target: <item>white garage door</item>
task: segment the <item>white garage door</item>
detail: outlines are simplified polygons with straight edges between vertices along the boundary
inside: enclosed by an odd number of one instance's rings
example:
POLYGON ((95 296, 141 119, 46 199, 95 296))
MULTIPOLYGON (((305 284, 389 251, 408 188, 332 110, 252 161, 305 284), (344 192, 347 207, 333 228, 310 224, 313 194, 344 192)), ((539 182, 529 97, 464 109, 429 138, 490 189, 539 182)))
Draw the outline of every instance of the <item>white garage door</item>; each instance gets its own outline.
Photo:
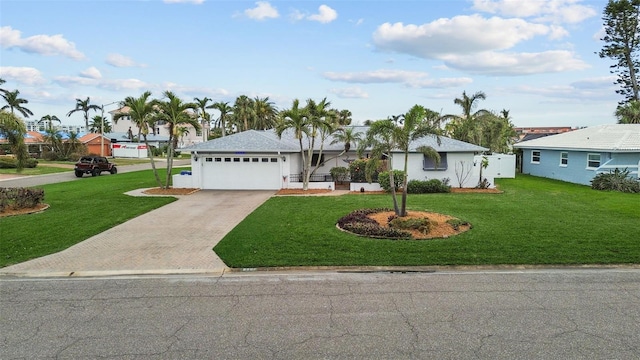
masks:
POLYGON ((214 155, 204 157, 202 172, 202 185, 204 189, 250 190, 276 190, 282 188, 282 180, 280 174, 281 158, 277 156, 253 155, 244 155, 240 156, 236 155, 214 155))

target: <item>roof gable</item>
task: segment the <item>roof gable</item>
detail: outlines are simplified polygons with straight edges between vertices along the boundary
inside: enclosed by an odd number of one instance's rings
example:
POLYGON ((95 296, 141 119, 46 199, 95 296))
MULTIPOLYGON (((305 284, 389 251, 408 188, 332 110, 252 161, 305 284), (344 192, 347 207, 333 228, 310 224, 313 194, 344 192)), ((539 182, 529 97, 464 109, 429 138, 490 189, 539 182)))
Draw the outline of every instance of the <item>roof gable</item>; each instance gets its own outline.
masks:
POLYGON ((607 125, 595 126, 540 138, 515 144, 514 148, 558 149, 577 150, 596 150, 612 152, 631 152, 640 151, 640 124, 609 124, 607 125))

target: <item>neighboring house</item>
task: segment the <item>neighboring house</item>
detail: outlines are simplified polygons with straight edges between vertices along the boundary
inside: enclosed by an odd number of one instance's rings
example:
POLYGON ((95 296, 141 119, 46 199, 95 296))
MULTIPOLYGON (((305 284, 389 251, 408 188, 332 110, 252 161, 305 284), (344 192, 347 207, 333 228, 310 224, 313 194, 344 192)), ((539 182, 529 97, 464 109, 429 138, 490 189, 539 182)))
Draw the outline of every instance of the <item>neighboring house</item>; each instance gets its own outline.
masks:
MULTIPOLYGON (((118 122, 112 122, 112 131, 116 134, 128 134, 130 129, 133 136, 137 137, 139 129, 136 124, 132 122, 129 116, 124 116, 119 119, 118 122)), ((186 125, 187 131, 184 135, 179 137, 178 142, 178 147, 183 147, 202 142, 202 135, 201 131, 197 131, 190 125, 186 125)), ((162 139, 169 139, 169 127, 167 123, 158 122, 153 129, 150 129, 147 137, 149 142, 162 142, 162 139)), ((113 116, 114 114, 121 113, 127 114, 130 108, 126 106, 109 112, 113 116)), ((141 138, 139 142, 143 142, 141 138)))
MULTIPOLYGON (((301 188, 303 166, 299 143, 291 131, 286 131, 280 139, 272 130, 263 131, 249 130, 180 149, 191 152, 191 186, 203 189, 264 189, 275 190, 283 188, 301 188)), ((427 136, 411 144, 408 175, 410 179, 424 180, 450 178, 453 186, 457 186, 455 164, 461 162, 476 175, 471 175, 463 187, 474 187, 478 182, 478 167, 474 165, 474 154, 488 150, 482 147, 443 137, 439 146, 434 136, 427 136), (438 167, 431 161, 415 151, 417 147, 425 145, 432 146, 440 153, 442 160, 438 167)), ((356 147, 354 143, 348 153, 339 156, 344 148, 344 143, 330 144, 333 139, 329 138, 324 143, 322 156, 318 157, 320 144, 316 144, 316 150, 311 163, 321 165, 310 180, 309 188, 334 188, 329 169, 335 167, 348 167, 350 162, 357 159, 356 147)), ((402 170, 404 158, 400 153, 394 153, 392 168, 402 170)), ((368 127, 356 127, 356 132, 361 132, 364 138, 368 127)), ((369 156, 365 150, 364 156, 369 156)), ((488 180, 493 184, 493 178, 488 180)), ((307 143, 305 138, 303 144, 307 143)))
POLYGON ((600 172, 606 172, 616 169, 628 169, 634 177, 638 178, 638 168, 640 164, 640 124, 613 124, 585 128, 514 144, 515 148, 523 149, 522 173, 555 179, 580 184, 589 185, 594 176, 600 172))
POLYGON ((80 137, 78 140, 82 143, 86 145, 89 154, 92 154, 104 156, 112 156, 111 145, 111 141, 107 136, 102 136, 98 133, 90 133, 80 137))

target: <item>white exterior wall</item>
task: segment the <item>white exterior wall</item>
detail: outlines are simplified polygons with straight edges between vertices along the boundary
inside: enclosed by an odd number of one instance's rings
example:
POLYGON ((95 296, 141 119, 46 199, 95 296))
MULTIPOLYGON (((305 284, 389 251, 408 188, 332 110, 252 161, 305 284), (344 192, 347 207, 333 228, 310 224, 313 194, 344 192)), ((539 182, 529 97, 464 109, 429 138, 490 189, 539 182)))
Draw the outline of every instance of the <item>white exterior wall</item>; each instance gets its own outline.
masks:
MULTIPOLYGON (((478 184, 479 178, 479 170, 478 165, 474 166, 474 153, 447 153, 447 163, 448 165, 446 170, 423 170, 423 161, 424 155, 420 153, 411 153, 408 158, 408 180, 421 180, 449 178, 451 187, 459 187, 458 179, 456 175, 456 164, 462 163, 465 167, 469 167, 472 169, 470 174, 461 186, 465 188, 473 188, 478 184)), ((404 154, 398 153, 393 154, 392 168, 396 170, 404 170, 404 154)), ((493 177, 488 176, 483 173, 483 176, 491 183, 491 187, 495 187, 494 181, 493 177)))
MULTIPOLYGON (((497 178, 515 178, 516 164, 516 156, 513 154, 494 154, 492 155, 484 155, 488 160, 488 165, 486 169, 483 169, 483 177, 487 177, 488 180, 490 177, 497 178)), ((477 155, 474 157, 474 161, 479 164, 482 160, 483 155, 477 155)))
MULTIPOLYGON (((130 127, 134 136, 137 136, 139 129, 135 123, 128 119, 128 117, 123 117, 116 123, 112 123, 112 132, 128 132, 129 128, 130 127)), ((189 128, 189 133, 179 139, 178 144, 178 148, 187 146, 202 142, 202 135, 198 136, 196 130, 191 125, 187 125, 188 130, 189 128)), ((169 137, 169 133, 167 125, 156 125, 156 135, 164 136, 169 137)), ((150 131, 151 134, 151 128, 150 131)))

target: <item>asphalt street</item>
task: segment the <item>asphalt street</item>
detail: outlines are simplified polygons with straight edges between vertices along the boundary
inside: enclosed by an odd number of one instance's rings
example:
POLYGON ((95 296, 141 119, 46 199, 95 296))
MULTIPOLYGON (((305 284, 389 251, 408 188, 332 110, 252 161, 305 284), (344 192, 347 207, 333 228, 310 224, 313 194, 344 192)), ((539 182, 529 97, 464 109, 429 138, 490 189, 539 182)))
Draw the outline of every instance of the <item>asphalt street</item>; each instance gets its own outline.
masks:
MULTIPOLYGON (((56 183, 81 180, 82 179, 75 176, 72 168, 67 172, 56 173, 36 176, 26 176, 17 178, 5 179, 0 180, 0 187, 30 187, 56 183)), ((119 173, 124 173, 143 170, 151 169, 150 163, 139 164, 122 166, 117 167, 119 173)), ((174 167, 178 167, 190 164, 190 160, 174 160, 174 167)), ((156 167, 163 169, 166 169, 166 161, 156 161, 156 167)), ((103 176, 109 176, 106 172, 103 176)), ((117 159, 113 161, 117 164, 117 159)))
POLYGON ((61 359, 97 358, 140 359, 640 359, 640 272, 636 269, 584 270, 537 270, 507 272, 365 273, 251 273, 229 274, 220 277, 190 276, 166 276, 57 279, 3 278, 0 282, 0 359, 50 358, 61 359))

